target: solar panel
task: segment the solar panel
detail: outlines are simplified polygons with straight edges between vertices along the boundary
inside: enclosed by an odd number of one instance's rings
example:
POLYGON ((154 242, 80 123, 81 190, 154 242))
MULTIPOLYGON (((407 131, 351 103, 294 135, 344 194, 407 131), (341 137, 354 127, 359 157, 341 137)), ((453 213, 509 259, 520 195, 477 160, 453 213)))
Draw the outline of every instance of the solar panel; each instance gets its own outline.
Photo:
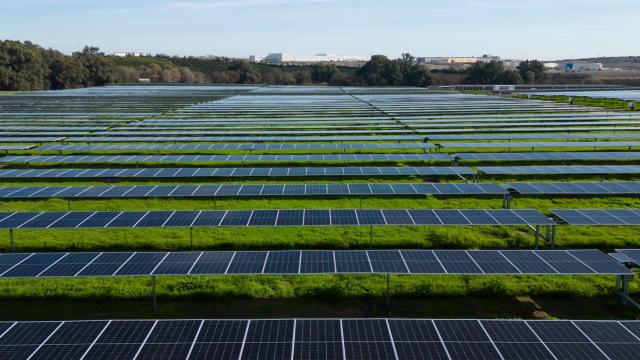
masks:
POLYGON ((115 358, 121 359, 160 358, 216 359, 229 358, 249 359, 264 358, 274 359, 309 358, 334 359, 338 358, 359 359, 563 359, 579 357, 585 359, 600 359, 637 358, 640 354, 640 342, 635 331, 640 325, 639 321, 585 320, 480 320, 416 319, 306 319, 235 320, 231 319, 155 320, 86 320, 80 321, 4 322, 0 342, 0 351, 15 358, 79 358, 92 359, 115 358))
POLYGON ((625 161, 636 160, 640 158, 640 152, 623 151, 615 152, 606 152, 602 151, 598 152, 559 152, 519 152, 497 153, 480 152, 478 153, 457 153, 455 156, 461 160, 466 161, 551 161, 592 160, 614 160, 625 161))
POLYGON ((0 178, 7 179, 18 179, 28 177, 43 179, 66 178, 137 178, 141 179, 152 178, 200 178, 223 177, 305 177, 384 176, 439 176, 472 175, 477 173, 469 167, 366 167, 294 168, 164 168, 120 169, 116 168, 104 169, 10 169, 0 170, 0 178))
POLYGON ((638 249, 616 249, 615 251, 620 254, 622 255, 631 262, 632 262, 637 265, 640 265, 640 250, 638 249))
POLYGON ((623 174, 636 174, 640 173, 640 166, 636 165, 564 165, 558 166, 497 166, 493 167, 489 166, 482 166, 478 167, 480 173, 487 175, 600 175, 623 174))
POLYGON ((632 195, 636 195, 640 193, 640 182, 627 181, 619 182, 610 181, 612 182, 574 182, 570 183, 556 182, 530 183, 509 183, 506 187, 520 194, 527 195, 614 195, 619 196, 632 195))
POLYGON ((636 209, 593 209, 552 209, 551 212, 562 221, 572 225, 640 225, 640 210, 636 209))
POLYGON ((399 210, 320 210, 306 209, 304 210, 245 210, 211 211, 168 210, 164 211, 131 211, 113 212, 109 211, 77 212, 0 213, 0 228, 10 229, 23 228, 41 229, 52 228, 119 228, 170 227, 263 226, 323 226, 332 225, 337 226, 346 225, 350 226, 367 225, 555 225, 555 223, 542 214, 534 210, 521 209, 515 210, 399 210))
MULTIPOLYGON (((250 143, 232 143, 198 144, 189 143, 177 144, 147 144, 145 143, 133 145, 129 144, 111 144, 107 145, 103 144, 90 145, 68 144, 48 144, 37 147, 36 150, 41 151, 123 151, 130 150, 147 151, 151 150, 192 151, 238 150, 335 150, 340 149, 344 150, 357 149, 423 149, 434 148, 433 144, 420 142, 408 143, 388 143, 382 142, 380 143, 273 143, 262 144, 250 143)), ((25 147, 31 148, 35 145, 15 145, 21 148, 25 147)))
POLYGON ((278 274, 301 275, 307 274, 352 273, 405 274, 450 274, 465 275, 500 274, 519 275, 523 274, 538 275, 582 275, 597 274, 632 275, 629 270, 599 250, 423 250, 285 250, 281 251, 235 251, 161 252, 90 253, 48 253, 0 254, 0 277, 13 278, 54 277, 89 277, 112 276, 163 275, 278 274))
POLYGON ((434 154, 346 154, 296 155, 201 155, 194 156, 188 155, 175 156, 167 155, 80 155, 54 156, 26 155, 8 156, 0 157, 0 163, 50 163, 54 164, 75 163, 181 163, 228 162, 325 162, 329 161, 338 162, 352 161, 359 162, 422 161, 452 161, 453 159, 450 155, 442 153, 434 154))

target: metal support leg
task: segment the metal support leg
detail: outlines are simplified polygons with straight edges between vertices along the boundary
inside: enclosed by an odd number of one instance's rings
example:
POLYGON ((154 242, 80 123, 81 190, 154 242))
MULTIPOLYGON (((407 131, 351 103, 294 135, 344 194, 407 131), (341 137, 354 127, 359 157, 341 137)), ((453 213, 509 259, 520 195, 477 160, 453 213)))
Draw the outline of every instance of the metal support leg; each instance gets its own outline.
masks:
POLYGON ((503 197, 503 208, 505 209, 509 209, 511 208, 511 204, 512 198, 511 194, 505 194, 503 197))
POLYGON ((557 227, 556 225, 552 225, 551 228, 551 245, 550 243, 551 249, 553 249, 555 248, 556 234, 557 227))
POLYGON ((361 196, 360 195, 359 201, 360 199, 360 208, 362 211, 363 207, 363 198, 365 197, 361 196))
POLYGON ((545 235, 545 239, 547 243, 547 246, 551 241, 551 225, 547 225, 545 226, 546 228, 545 235))
POLYGON ((370 225, 370 248, 373 248, 373 227, 374 226, 370 225))
POLYGON ((386 300, 385 298, 387 311, 388 313, 390 310, 390 274, 386 274, 386 300))
POLYGON ((16 248, 14 238, 14 229, 9 229, 10 245, 12 253, 13 252, 15 252, 16 248))
POLYGON ((67 210, 70 211, 71 211, 71 201, 69 198, 67 201, 67 210))
POLYGON ((157 292, 156 287, 157 283, 157 279, 155 275, 152 275, 152 289, 153 307, 153 311, 156 312, 158 311, 157 298, 157 292))
POLYGON ((217 201, 215 196, 213 197, 214 205, 214 210, 217 210, 217 201))
POLYGON ((189 235, 190 245, 190 249, 193 250, 193 227, 189 227, 189 235))
POLYGON ((540 227, 541 226, 537 225, 535 227, 535 236, 534 249, 538 251, 539 245, 540 227))

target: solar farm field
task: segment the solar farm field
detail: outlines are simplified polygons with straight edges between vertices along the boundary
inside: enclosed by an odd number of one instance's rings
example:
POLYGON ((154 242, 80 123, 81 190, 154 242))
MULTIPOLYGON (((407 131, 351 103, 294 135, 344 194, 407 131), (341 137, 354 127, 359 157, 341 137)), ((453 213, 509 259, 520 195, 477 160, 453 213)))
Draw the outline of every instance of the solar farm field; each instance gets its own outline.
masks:
MULTIPOLYGON (((637 254, 628 249, 640 248, 640 114, 533 100, 437 92, 416 88, 389 88, 205 85, 201 86, 123 86, 0 95, 0 237, 0 333, 35 323, 2 321, 166 318, 187 319, 262 319, 220 322, 221 326, 245 334, 226 349, 239 358, 253 352, 251 335, 264 327, 282 326, 281 342, 300 347, 286 350, 295 359, 313 353, 332 358, 330 348, 304 353, 303 329, 324 326, 322 334, 341 333, 337 352, 344 358, 366 357, 364 352, 349 354, 349 326, 378 335, 382 325, 389 358, 409 358, 411 340, 398 340, 407 330, 445 334, 431 344, 452 360, 462 328, 483 329, 480 342, 491 348, 476 353, 501 358, 531 341, 497 340, 507 327, 517 327, 543 344, 546 331, 557 326, 586 338, 537 349, 551 358, 560 358, 568 343, 584 343, 586 359, 593 351, 612 359, 618 350, 608 340, 585 337, 606 327, 624 333, 627 354, 638 355, 637 323, 624 321, 576 322, 475 321, 471 323, 407 320, 305 320, 301 318, 363 318, 636 319, 640 290, 633 278, 637 254)), ((46 322, 39 331, 86 330, 88 344, 77 358, 90 358, 98 337, 119 325, 125 331, 182 328, 192 332, 183 358, 196 358, 199 334, 215 320, 128 322, 46 322)), ((45 351, 26 343, 8 344, 29 354, 45 351)), ((139 349, 148 339, 132 339, 139 349)))

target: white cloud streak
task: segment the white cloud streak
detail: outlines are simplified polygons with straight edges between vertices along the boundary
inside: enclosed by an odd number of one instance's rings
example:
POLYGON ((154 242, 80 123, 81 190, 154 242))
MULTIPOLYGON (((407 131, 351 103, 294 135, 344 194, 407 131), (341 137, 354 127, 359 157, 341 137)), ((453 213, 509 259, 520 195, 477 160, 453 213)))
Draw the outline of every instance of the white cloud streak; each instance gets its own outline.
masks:
POLYGON ((334 2, 337 0, 220 0, 222 1, 214 0, 209 1, 177 1, 169 3, 165 7, 166 10, 177 10, 181 9, 186 10, 199 10, 240 7, 255 7, 273 5, 301 5, 305 4, 328 3, 334 2))

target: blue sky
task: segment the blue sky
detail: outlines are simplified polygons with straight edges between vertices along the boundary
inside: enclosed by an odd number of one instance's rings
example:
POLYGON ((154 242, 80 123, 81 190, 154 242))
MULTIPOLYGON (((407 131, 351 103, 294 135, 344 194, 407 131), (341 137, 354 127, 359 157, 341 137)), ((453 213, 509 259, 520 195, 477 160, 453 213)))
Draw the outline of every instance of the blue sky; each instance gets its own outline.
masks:
POLYGON ((398 0, 388 1, 366 0, 0 0, 0 38, 31 41, 69 53, 87 44, 95 45, 106 51, 138 51, 184 55, 205 55, 210 54, 232 56, 263 55, 269 52, 291 52, 301 54, 328 53, 365 56, 380 53, 395 57, 407 51, 417 56, 479 55, 487 53, 513 58, 551 59, 605 55, 640 55, 640 2, 636 0, 544 0, 522 1, 490 0, 398 0))

